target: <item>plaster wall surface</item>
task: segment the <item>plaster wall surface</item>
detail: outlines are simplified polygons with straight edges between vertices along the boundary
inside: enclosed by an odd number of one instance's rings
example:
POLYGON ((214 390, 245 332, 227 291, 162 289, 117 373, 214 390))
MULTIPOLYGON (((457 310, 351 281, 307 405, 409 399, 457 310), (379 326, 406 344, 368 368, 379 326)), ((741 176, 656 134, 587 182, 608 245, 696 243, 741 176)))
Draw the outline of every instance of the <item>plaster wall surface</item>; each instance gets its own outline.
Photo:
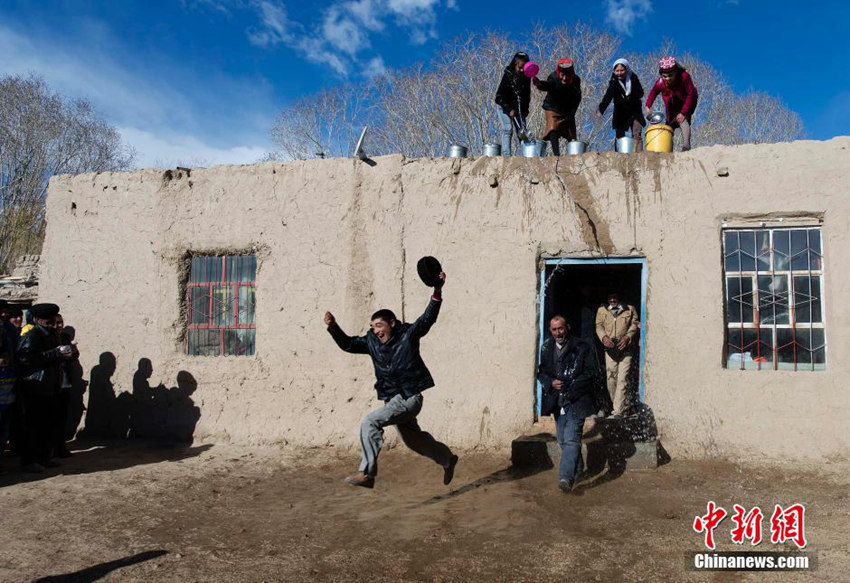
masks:
POLYGON ((301 446, 355 445, 360 417, 376 406, 369 357, 339 352, 321 322, 324 310, 332 310, 347 334, 364 334, 372 311, 387 306, 411 322, 426 307, 430 291, 416 278, 416 259, 427 254, 439 257, 448 275, 441 318, 422 343, 423 356, 438 384, 427 391, 420 425, 455 447, 505 447, 533 424, 541 257, 641 256, 648 260, 646 396, 665 446, 674 457, 845 458, 850 452, 850 397, 844 385, 850 371, 850 311, 840 292, 850 288, 850 271, 843 250, 848 247, 850 137, 830 141, 704 148, 682 154, 595 154, 556 158, 404 159, 401 155, 376 158, 374 167, 350 158, 162 172, 150 170, 54 177, 50 182, 39 300, 60 303, 67 322, 76 326, 86 371, 107 351, 116 355, 115 390, 129 391, 139 358, 152 359, 152 382, 173 386, 178 371, 189 371, 199 383, 192 397, 201 412, 194 436, 250 443, 276 442, 301 446), (740 371, 723 368, 724 314, 721 227, 724 222, 780 217, 786 221, 823 221, 827 368, 822 372, 740 371), (256 252, 257 256, 257 354, 252 357, 199 357, 185 355, 184 282, 188 252, 256 252))

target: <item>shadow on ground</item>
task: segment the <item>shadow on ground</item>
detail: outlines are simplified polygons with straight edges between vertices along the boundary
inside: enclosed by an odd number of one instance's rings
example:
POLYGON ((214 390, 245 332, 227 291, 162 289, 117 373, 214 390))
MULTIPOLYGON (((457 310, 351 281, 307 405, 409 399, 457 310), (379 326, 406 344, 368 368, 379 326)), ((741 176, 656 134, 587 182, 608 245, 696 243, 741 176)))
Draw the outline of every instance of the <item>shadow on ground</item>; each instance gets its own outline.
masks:
POLYGON ((143 552, 116 560, 103 563, 75 572, 59 575, 49 576, 37 579, 34 583, 91 583, 100 579, 115 570, 131 565, 139 563, 165 555, 168 552, 160 549, 143 552))

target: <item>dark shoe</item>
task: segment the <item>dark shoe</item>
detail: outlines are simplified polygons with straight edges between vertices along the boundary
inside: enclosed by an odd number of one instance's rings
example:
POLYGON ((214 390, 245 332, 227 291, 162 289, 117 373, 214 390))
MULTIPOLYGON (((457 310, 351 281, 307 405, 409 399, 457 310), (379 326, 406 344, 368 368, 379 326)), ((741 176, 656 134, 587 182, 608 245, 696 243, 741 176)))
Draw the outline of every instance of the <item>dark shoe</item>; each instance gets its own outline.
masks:
POLYGON ((29 463, 31 464, 26 464, 21 467, 22 471, 29 473, 42 473, 45 471, 45 467, 40 464, 36 463, 29 463))
POLYGON ((455 467, 457 464, 459 459, 457 455, 452 455, 448 463, 444 468, 443 485, 449 485, 453 479, 455 467))
POLYGON ((70 451, 66 449, 60 449, 62 450, 58 450, 55 454, 55 457, 62 458, 69 458, 73 456, 74 454, 70 451))
POLYGON ((374 477, 365 474, 361 472, 359 472, 351 476, 345 478, 345 482, 351 485, 363 487, 368 488, 373 488, 374 484, 374 477))
POLYGON ((560 479, 558 485, 560 490, 566 493, 571 493, 574 485, 574 481, 570 480, 560 479))

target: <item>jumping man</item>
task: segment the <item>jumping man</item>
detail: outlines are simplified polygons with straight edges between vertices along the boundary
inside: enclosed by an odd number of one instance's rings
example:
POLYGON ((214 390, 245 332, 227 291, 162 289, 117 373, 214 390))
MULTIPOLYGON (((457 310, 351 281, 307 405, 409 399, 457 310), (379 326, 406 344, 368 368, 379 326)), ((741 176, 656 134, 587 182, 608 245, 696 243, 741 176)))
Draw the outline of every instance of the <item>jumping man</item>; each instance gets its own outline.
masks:
POLYGON ((346 483, 372 489, 377 471, 377 458, 383 443, 383 427, 396 425, 402 440, 412 450, 433 460, 444 469, 443 483, 447 485, 451 482, 458 459, 447 446, 437 441, 428 433, 421 430, 416 419, 423 405, 422 391, 434 386, 433 378, 422 360, 419 350, 420 339, 425 336, 436 321, 442 301, 441 291, 446 275, 441 272, 430 301, 424 313, 412 324, 399 322, 391 310, 381 308, 371 316, 371 328, 364 336, 350 337, 344 333, 330 312, 325 312, 324 321, 329 332, 339 347, 346 352, 370 355, 375 369, 377 397, 386 403, 383 407, 367 414, 362 420, 360 434, 362 458, 358 473, 346 478, 346 483))

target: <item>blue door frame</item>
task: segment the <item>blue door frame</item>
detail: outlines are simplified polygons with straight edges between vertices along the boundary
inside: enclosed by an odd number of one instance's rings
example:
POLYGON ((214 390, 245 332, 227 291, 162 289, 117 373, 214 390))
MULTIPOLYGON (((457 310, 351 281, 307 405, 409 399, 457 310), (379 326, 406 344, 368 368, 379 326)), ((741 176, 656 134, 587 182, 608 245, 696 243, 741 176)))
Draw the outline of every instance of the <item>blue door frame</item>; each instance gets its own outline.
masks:
MULTIPOLYGON (((639 381, 638 387, 639 393, 639 401, 643 404, 645 395, 645 380, 644 370, 647 350, 646 335, 647 330, 646 315, 646 298, 648 275, 646 258, 638 257, 608 257, 606 258, 553 258, 545 259, 543 268, 540 274, 540 281, 538 309, 539 313, 539 326, 538 357, 539 360, 540 350, 546 334, 545 312, 544 308, 546 276, 547 267, 561 265, 616 265, 637 264, 641 265, 641 275, 640 344, 639 381)), ((536 381, 536 417, 540 418, 542 397, 542 385, 536 381)))

